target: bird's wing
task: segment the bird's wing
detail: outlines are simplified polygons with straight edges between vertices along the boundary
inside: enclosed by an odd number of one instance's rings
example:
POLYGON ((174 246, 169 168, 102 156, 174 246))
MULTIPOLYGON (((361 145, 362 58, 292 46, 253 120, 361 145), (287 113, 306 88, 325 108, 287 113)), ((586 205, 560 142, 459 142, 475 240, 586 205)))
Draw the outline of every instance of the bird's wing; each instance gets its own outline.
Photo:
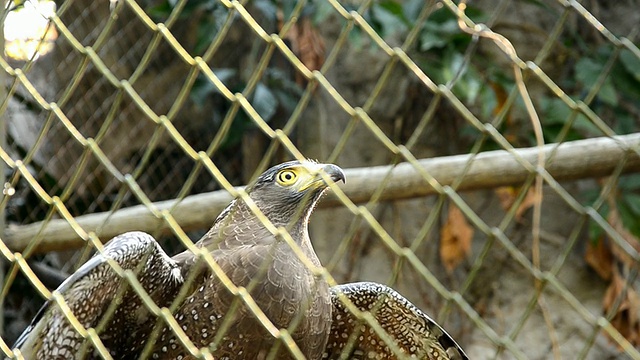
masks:
POLYGON ((333 307, 333 320, 329 339, 323 359, 337 359, 342 358, 357 359, 380 358, 396 358, 401 357, 394 353, 386 343, 366 322, 355 317, 347 308, 341 299, 342 294, 348 299, 361 311, 369 311, 378 323, 403 353, 408 357, 413 355, 422 359, 452 359, 469 360, 461 348, 446 331, 427 315, 398 293, 385 285, 369 282, 361 282, 342 285, 331 288, 333 307))
MULTIPOLYGON (((74 273, 62 282, 56 290, 62 294, 74 283, 75 283, 93 269, 94 269, 100 264, 106 260, 101 256, 96 255, 90 259, 84 264, 74 273)), ((41 321, 45 314, 52 306, 52 300, 48 299, 38 311, 27 328, 23 331, 14 344, 13 348, 21 348, 30 337, 35 338, 38 336, 31 336, 37 326, 41 321)))
MULTIPOLYGON (((96 326, 102 319, 104 312, 113 301, 120 301, 116 297, 123 282, 108 263, 108 258, 112 259, 124 269, 136 272, 137 277, 147 291, 151 292, 152 298, 157 297, 160 286, 165 281, 172 289, 177 289, 183 281, 182 276, 175 262, 166 255, 152 236, 141 232, 130 232, 115 237, 104 246, 104 251, 92 257, 67 279, 56 289, 64 298, 66 303, 83 326, 87 328, 96 326)), ((13 347, 21 352, 26 359, 49 358, 53 355, 72 358, 85 340, 73 328, 55 302, 49 299, 39 311, 31 323, 20 336, 13 347)))

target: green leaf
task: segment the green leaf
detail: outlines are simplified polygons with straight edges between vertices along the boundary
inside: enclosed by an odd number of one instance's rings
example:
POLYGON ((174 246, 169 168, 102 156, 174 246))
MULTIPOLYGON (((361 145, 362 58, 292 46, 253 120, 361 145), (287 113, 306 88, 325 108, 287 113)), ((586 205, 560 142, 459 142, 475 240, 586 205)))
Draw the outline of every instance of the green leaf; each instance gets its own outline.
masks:
POLYGON ((589 222, 589 238, 593 240, 598 239, 604 234, 604 230, 602 228, 596 221, 592 220, 590 221, 589 222))
POLYGON ((297 105, 302 95, 302 91, 297 83, 291 78, 290 74, 280 69, 267 68, 265 73, 266 84, 272 91, 277 100, 279 106, 289 113, 293 111, 297 105))
POLYGON ((380 6, 399 19, 407 21, 404 17, 404 13, 402 5, 400 2, 393 0, 383 0, 379 2, 380 6))
POLYGON ((173 10, 173 6, 167 1, 165 1, 156 6, 150 7, 145 10, 148 15, 155 20, 161 19, 165 19, 170 15, 172 10, 173 10))
POLYGON ((543 111, 544 115, 541 120, 544 125, 558 124, 562 125, 566 123, 570 114, 571 114, 571 110, 562 100, 554 98, 550 99, 544 98, 542 102, 543 106, 543 111))
POLYGON ((638 236, 640 232, 640 224, 638 221, 638 216, 629 205, 629 203, 625 201, 617 202, 617 207, 621 217, 623 226, 633 234, 638 236))
POLYGON ((258 0, 252 4, 256 9, 260 11, 265 18, 269 19, 269 21, 275 21, 277 17, 278 8, 277 4, 272 1, 268 0, 258 0))
POLYGON ((252 99, 252 105, 265 122, 269 122, 272 118, 276 111, 278 104, 277 100, 270 89, 262 83, 258 83, 254 92, 252 99))
POLYGON ((614 106, 614 107, 618 105, 618 96, 614 86, 611 80, 611 78, 607 78, 604 82, 602 86, 597 95, 599 99, 609 105, 614 106))
MULTIPOLYGON (((582 58, 576 65, 576 77, 585 87, 589 88, 595 85, 604 68, 604 64, 589 58, 582 58)), ((597 97, 606 104, 617 107, 618 101, 617 93, 610 76, 603 83, 598 92, 597 97)))
POLYGON ((612 70, 612 80, 615 87, 623 99, 629 99, 637 102, 635 103, 640 103, 640 82, 635 79, 624 67, 618 64, 618 66, 614 66, 612 70))
POLYGON ((628 207, 632 214, 635 215, 635 218, 640 220, 640 194, 630 193, 631 192, 627 192, 622 195, 622 201, 627 204, 628 207))
POLYGON ((420 37, 420 51, 427 51, 432 49, 443 48, 447 43, 447 39, 443 37, 439 34, 434 32, 423 31, 420 37))
POLYGON ((290 20, 292 13, 296 6, 298 1, 296 0, 281 0, 283 16, 285 22, 289 20, 290 20))
POLYGON ((482 88, 484 82, 479 74, 465 62, 465 58, 463 54, 456 51, 450 51, 451 55, 446 57, 449 59, 444 63, 448 64, 445 72, 446 82, 448 82, 457 77, 457 80, 453 89, 454 93, 468 104, 473 104, 476 100, 482 88))
POLYGON ((453 19, 442 22, 427 22, 422 31, 420 37, 420 51, 427 51, 436 48, 443 48, 448 44, 452 43, 459 37, 464 34, 461 33, 456 20, 453 19))
POLYGON ((405 0, 402 6, 404 8, 402 9, 404 17, 412 24, 416 21, 423 7, 424 6, 428 6, 424 0, 405 0))
POLYGON ((541 121, 545 130, 549 130, 554 129, 554 132, 546 132, 545 134, 550 141, 557 141, 556 137, 564 125, 570 120, 572 116, 575 117, 572 124, 573 133, 570 132, 564 140, 573 140, 587 136, 594 135, 600 135, 602 132, 585 116, 581 113, 574 114, 571 108, 561 100, 556 98, 545 98, 542 102, 542 114, 541 121))
POLYGON ((624 67, 635 79, 635 80, 640 81, 640 59, 636 56, 630 51, 625 49, 621 52, 619 57, 620 61, 624 67))
POLYGON ((331 14, 335 12, 335 10, 329 2, 324 0, 323 0, 313 2, 314 10, 312 16, 314 24, 318 25, 326 20, 331 14))
POLYGON ((621 176, 618 183, 618 187, 624 191, 625 193, 628 192, 635 190, 639 190, 640 188, 640 174, 630 174, 632 175, 627 175, 621 176))
POLYGON ((484 86, 481 90, 479 94, 480 95, 478 104, 480 105, 483 118, 489 119, 493 117, 494 113, 493 113, 497 106, 498 100, 495 92, 488 86, 484 86))
MULTIPOLYGON (((196 80, 191 90, 189 95, 194 104, 201 106, 207 101, 209 100, 209 96, 215 93, 220 93, 219 89, 207 78, 201 75, 196 80)), ((236 74, 236 70, 227 68, 223 68, 219 69, 214 69, 213 71, 220 81, 227 85, 236 74)))
POLYGON ((218 23, 215 21, 211 21, 210 17, 206 17, 200 23, 197 29, 197 38, 194 50, 196 54, 202 54, 211 43, 215 37, 218 33, 219 29, 218 23))
POLYGON ((362 31, 359 27, 355 27, 351 29, 351 30, 348 34, 348 41, 350 45, 351 46, 355 49, 362 49, 364 44, 363 39, 363 35, 362 31))
POLYGON ((583 203, 590 205, 588 206, 593 206, 593 205, 600 196, 601 194, 600 189, 594 188, 593 188, 586 190, 582 191, 582 197, 583 203))
POLYGON ((407 28, 403 14, 401 6, 393 1, 384 1, 386 2, 372 5, 370 12, 371 22, 374 28, 382 37, 385 37, 397 33, 406 31, 407 28))
MULTIPOLYGON (((590 234, 589 238, 593 240, 596 239, 600 238, 604 233, 603 229, 596 221, 592 220, 590 221, 589 222, 589 234, 590 234)), ((606 219, 609 213, 609 207, 606 203, 602 205, 598 211, 603 218, 606 219)))
POLYGON ((477 99, 479 94, 482 89, 483 82, 481 81, 479 77, 466 76, 461 83, 465 84, 465 91, 466 99, 467 103, 471 104, 475 103, 476 99, 477 99))
POLYGON ((616 134, 620 135, 633 133, 638 131, 638 124, 636 118, 627 112, 623 111, 619 111, 616 109, 614 116, 616 120, 615 125, 613 128, 616 134))
POLYGON ((229 130, 221 145, 221 149, 228 149, 232 148, 236 146, 241 142, 243 135, 247 129, 250 129, 253 123, 244 112, 239 112, 235 117, 229 130))

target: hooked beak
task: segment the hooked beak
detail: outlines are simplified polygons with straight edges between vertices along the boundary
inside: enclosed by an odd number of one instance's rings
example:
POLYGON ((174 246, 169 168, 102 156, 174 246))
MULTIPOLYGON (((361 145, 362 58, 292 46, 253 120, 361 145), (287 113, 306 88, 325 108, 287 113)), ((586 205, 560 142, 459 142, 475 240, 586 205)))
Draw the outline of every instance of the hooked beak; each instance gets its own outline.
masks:
POLYGON ((346 177, 342 169, 339 167, 333 164, 327 164, 321 169, 330 177, 332 181, 336 182, 341 181, 346 184, 346 177))
POLYGON ((346 182, 346 176, 341 168, 333 164, 317 164, 316 170, 317 174, 306 184, 297 191, 305 191, 309 189, 325 189, 328 187, 328 183, 324 179, 321 173, 322 172, 326 173, 333 182, 337 182, 339 181, 346 182))

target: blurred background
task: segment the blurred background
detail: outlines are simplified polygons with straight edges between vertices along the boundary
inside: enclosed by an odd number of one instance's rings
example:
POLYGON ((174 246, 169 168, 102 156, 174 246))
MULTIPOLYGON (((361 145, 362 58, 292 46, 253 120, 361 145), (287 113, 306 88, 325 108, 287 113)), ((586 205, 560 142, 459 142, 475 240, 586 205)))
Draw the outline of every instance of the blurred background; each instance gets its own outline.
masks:
POLYGON ((166 219, 172 218, 196 242, 230 199, 219 176, 240 187, 271 165, 300 156, 337 164, 353 175, 341 189, 360 208, 331 196, 311 218, 311 238, 323 264, 339 283, 369 279, 390 285, 439 321, 474 359, 575 359, 640 358, 640 302, 637 277, 640 228, 640 9, 638 0, 442 1, 407 0, 333 1, 255 0, 251 1, 203 0, 36 1, 8 2, 4 11, 4 54, 0 59, 2 202, 0 347, 5 353, 44 301, 47 294, 89 257, 94 249, 85 232, 94 232, 104 243, 117 233, 140 229, 155 235, 169 255, 181 251, 186 240, 166 219))

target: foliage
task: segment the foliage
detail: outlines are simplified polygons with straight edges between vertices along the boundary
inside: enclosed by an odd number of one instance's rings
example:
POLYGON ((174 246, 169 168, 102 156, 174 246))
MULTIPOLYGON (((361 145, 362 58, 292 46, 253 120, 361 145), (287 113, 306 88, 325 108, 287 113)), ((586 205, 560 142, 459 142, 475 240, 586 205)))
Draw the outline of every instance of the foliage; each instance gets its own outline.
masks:
MULTIPOLYGON (((347 11, 359 11, 376 32, 385 39, 406 34, 417 26, 421 27, 415 46, 409 50, 412 57, 433 82, 450 86, 454 94, 481 119, 492 119, 502 110, 508 94, 515 88, 511 67, 490 65, 496 60, 478 50, 471 36, 460 30, 457 17, 445 7, 436 8, 424 22, 418 18, 425 4, 423 0, 377 0, 366 4, 347 2, 343 4, 347 11), (471 57, 466 53, 472 48, 471 57)), ((640 131, 637 119, 640 114, 640 59, 626 49, 617 49, 608 42, 598 46, 588 43, 578 34, 569 33, 557 41, 573 51, 561 63, 565 69, 562 76, 553 79, 575 101, 587 101, 590 108, 618 135, 640 131)), ((604 135, 603 128, 583 113, 575 110, 555 94, 549 91, 534 94, 534 99, 543 127, 545 142, 563 142, 604 135)), ((281 68, 269 66, 263 78, 249 97, 252 104, 263 119, 269 123, 275 116, 291 114, 301 93, 301 87, 281 68)), ((227 17, 227 10, 216 0, 198 0, 187 2, 180 16, 189 17, 195 11, 205 11, 198 29, 198 38, 195 53, 203 52, 215 37, 227 17)), ((640 184, 640 179, 635 176, 621 177, 617 205, 624 226, 636 235, 640 235, 640 184)), ((498 124, 499 130, 515 146, 531 146, 535 144, 529 121, 521 101, 517 100, 507 112, 505 120, 498 124)), ((274 25, 278 19, 289 19, 298 2, 291 0, 255 0, 251 6, 274 25)), ((249 70, 238 67, 216 69, 215 73, 232 91, 242 92, 245 88, 249 70)), ((303 11, 319 26, 335 11, 327 1, 308 1, 303 11)), ((204 104, 217 94, 215 86, 204 78, 199 78, 192 90, 191 97, 196 106, 204 104)), ((237 146, 243 132, 253 124, 241 112, 235 120, 225 142, 225 146, 237 146)), ((152 8, 150 13, 159 18, 167 18, 177 4, 177 0, 165 0, 161 4, 152 8)), ((472 144, 481 134, 465 122, 460 133, 462 143, 472 144)), ((350 46, 367 46, 366 35, 357 25, 349 34, 350 46)), ((486 23, 489 16, 471 4, 466 7, 465 14, 476 23, 486 23)), ((217 127, 228 109, 228 104, 222 101, 211 117, 217 127)), ((600 191, 585 191, 583 197, 588 204, 594 202, 600 191)), ((599 226, 591 225, 591 239, 599 238, 602 232, 599 226)), ((501 148, 489 139, 484 142, 483 151, 501 148)), ((599 209, 605 218, 609 210, 606 204, 599 209)), ((531 2, 536 6, 544 6, 540 3, 531 2)))
MULTIPOLYGON (((603 118, 616 134, 625 134, 640 131, 637 119, 640 113, 640 60, 627 50, 622 50, 619 54, 610 46, 600 46, 592 56, 587 55, 578 60, 574 69, 575 78, 566 81, 574 81, 573 85, 583 93, 587 93, 601 81, 601 86, 590 106, 592 110, 603 118), (606 74, 606 66, 613 59, 609 74, 606 74), (603 73, 606 78, 602 79, 603 73)), ((625 228, 637 237, 640 236, 640 176, 636 175, 620 176, 618 184, 615 205, 625 228)), ((575 129, 582 130, 581 136, 602 136, 602 132, 591 122, 581 116, 582 127, 575 125, 575 129)), ((600 238, 602 231, 599 226, 593 225, 589 228, 592 240, 600 238)), ((610 206, 603 206, 599 211, 606 219, 610 211, 610 206)))
MULTIPOLYGON (((269 65, 264 74, 251 93, 247 94, 248 99, 256 111, 265 122, 270 122, 278 115, 286 118, 293 111, 302 93, 301 87, 282 69, 274 65, 269 65)), ((181 18, 187 19, 193 16, 196 12, 200 14, 196 40, 193 51, 196 55, 204 53, 214 40, 230 14, 223 4, 216 0, 196 0, 186 2, 185 6, 180 13, 181 18)), ((217 129, 230 108, 229 102, 215 100, 221 96, 219 90, 201 73, 191 89, 190 98, 195 106, 202 106, 211 102, 216 104, 210 120, 217 129)), ((222 83, 233 92, 245 92, 250 78, 254 70, 253 66, 241 66, 240 62, 236 62, 235 67, 215 68, 214 73, 222 83)), ((274 25, 279 11, 288 17, 295 6, 296 1, 285 1, 257 0, 252 3, 252 7, 274 25)), ((222 145, 222 150, 238 146, 242 138, 242 134, 255 125, 244 112, 239 112, 236 116, 222 145)), ((166 20, 178 5, 178 0, 165 0, 158 5, 150 6, 146 11, 158 21, 166 20)))
MULTIPOLYGON (((564 142, 605 135, 608 127, 617 134, 626 134, 640 131, 640 59, 628 50, 616 48, 609 42, 598 44, 587 43, 578 33, 569 33, 558 40, 560 47, 565 46, 571 50, 566 58, 555 58, 552 51, 548 56, 552 62, 560 61, 564 71, 553 79, 574 101, 584 101, 605 124, 599 124, 582 112, 572 109, 571 105, 550 91, 531 93, 542 124, 545 143, 564 142)), ((511 66, 493 66, 497 60, 477 49, 471 36, 460 30, 457 17, 444 6, 436 10, 421 24, 418 16, 425 2, 416 0, 402 1, 381 0, 372 2, 363 15, 381 37, 388 38, 421 26, 417 43, 410 55, 433 82, 451 87, 452 92, 481 119, 492 119, 502 110, 509 93, 513 91, 515 85, 511 66)), ((640 238, 640 175, 620 176, 613 201, 607 201, 598 209, 605 219, 614 215, 622 227, 635 236, 640 238), (610 214, 612 206, 616 206, 615 214, 610 214)), ((515 146, 532 146, 536 143, 522 102, 519 98, 506 113, 505 120, 498 124, 498 130, 515 146)), ((472 145, 481 134, 465 122, 459 140, 472 145)), ((488 16, 471 4, 466 9, 465 14, 476 23, 485 23, 488 16)), ((600 197, 601 189, 583 190, 582 197, 587 204, 593 204, 600 197)), ((603 229, 591 221, 588 236, 593 240, 602 238, 603 229)), ((502 148, 488 138, 483 144, 482 151, 502 148)), ((361 44, 364 34, 356 29, 352 35, 352 43, 361 44)), ((525 72, 525 81, 534 76, 525 72)), ((545 6, 533 1, 534 6, 545 6)))

